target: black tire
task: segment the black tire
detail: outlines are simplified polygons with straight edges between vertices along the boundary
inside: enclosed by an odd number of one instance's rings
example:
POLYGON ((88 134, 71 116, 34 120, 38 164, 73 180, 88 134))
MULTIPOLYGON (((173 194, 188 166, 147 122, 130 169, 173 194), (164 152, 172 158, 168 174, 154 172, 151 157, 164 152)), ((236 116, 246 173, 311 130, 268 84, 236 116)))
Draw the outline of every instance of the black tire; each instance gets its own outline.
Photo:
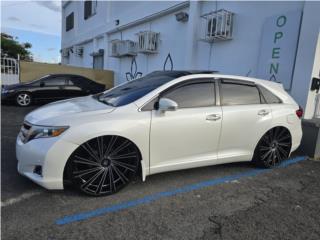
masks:
POLYGON ((277 127, 268 131, 260 140, 257 145, 255 149, 253 158, 252 162, 258 167, 267 168, 271 168, 276 166, 280 164, 284 160, 288 158, 291 150, 291 134, 286 128, 282 127, 277 127))
POLYGON ((32 102, 32 97, 30 93, 26 92, 19 92, 16 96, 16 103, 18 106, 25 107, 30 106, 32 102))
POLYGON ((90 140, 78 147, 68 160, 67 170, 73 184, 84 193, 89 195, 98 196, 110 195, 125 187, 138 172, 141 157, 137 147, 130 141, 122 137, 116 136, 102 136, 90 140))

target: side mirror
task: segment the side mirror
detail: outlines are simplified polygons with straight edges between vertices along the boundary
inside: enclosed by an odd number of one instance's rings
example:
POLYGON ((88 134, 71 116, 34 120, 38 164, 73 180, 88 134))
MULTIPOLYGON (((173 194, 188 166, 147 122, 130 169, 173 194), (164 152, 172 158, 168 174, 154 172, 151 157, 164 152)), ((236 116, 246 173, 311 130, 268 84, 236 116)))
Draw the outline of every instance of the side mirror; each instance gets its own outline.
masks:
POLYGON ((161 98, 159 101, 158 110, 163 111, 174 111, 178 109, 178 104, 174 101, 170 99, 166 98, 161 98))
POLYGON ((40 84, 40 87, 44 87, 45 85, 44 81, 43 83, 42 81, 40 84))

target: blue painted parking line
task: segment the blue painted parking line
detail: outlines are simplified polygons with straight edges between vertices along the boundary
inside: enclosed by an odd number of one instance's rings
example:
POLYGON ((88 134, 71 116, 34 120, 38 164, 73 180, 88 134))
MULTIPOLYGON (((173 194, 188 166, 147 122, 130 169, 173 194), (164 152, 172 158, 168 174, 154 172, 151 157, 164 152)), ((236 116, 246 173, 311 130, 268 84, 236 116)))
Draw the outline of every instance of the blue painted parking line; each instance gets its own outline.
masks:
MULTIPOLYGON (((63 225, 91 218, 126 209, 140 205, 149 203, 157 200, 161 198, 173 196, 182 193, 190 192, 191 191, 232 181, 237 180, 244 177, 249 177, 258 175, 258 174, 270 171, 270 169, 256 169, 248 171, 242 173, 231 175, 220 178, 213 179, 185 186, 167 191, 161 192, 146 196, 142 198, 124 202, 123 203, 115 204, 110 206, 72 215, 66 216, 55 221, 56 225, 63 225)), ((283 162, 278 168, 282 168, 301 161, 306 159, 305 155, 301 157, 296 157, 283 162)))

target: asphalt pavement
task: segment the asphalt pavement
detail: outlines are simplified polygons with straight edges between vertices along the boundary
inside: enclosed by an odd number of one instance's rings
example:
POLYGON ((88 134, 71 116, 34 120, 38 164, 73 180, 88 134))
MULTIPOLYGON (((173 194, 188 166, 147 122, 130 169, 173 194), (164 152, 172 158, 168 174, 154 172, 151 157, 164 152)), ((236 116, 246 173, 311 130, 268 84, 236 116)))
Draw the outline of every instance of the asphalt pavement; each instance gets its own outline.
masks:
POLYGON ((122 239, 291 239, 320 239, 320 162, 300 157, 291 158, 282 167, 266 171, 257 170, 249 163, 240 163, 220 165, 154 175, 147 177, 146 182, 137 179, 115 195, 97 198, 89 197, 78 192, 71 187, 61 191, 47 191, 16 172, 15 140, 24 117, 29 112, 36 107, 24 108, 13 106, 2 106, 1 113, 1 212, 2 216, 1 227, 2 239, 122 239))

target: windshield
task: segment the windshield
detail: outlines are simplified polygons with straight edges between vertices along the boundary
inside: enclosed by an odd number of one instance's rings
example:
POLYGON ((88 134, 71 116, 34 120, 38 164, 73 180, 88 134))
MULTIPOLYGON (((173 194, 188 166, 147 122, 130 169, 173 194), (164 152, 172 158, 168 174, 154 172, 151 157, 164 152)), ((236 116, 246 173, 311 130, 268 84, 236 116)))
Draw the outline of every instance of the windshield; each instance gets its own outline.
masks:
POLYGON ((144 96, 155 89, 164 84, 172 80, 186 74, 182 72, 166 72, 154 72, 147 75, 146 76, 132 81, 114 88, 106 92, 96 95, 96 98, 100 101, 112 106, 116 107, 125 105, 133 102, 144 96))

